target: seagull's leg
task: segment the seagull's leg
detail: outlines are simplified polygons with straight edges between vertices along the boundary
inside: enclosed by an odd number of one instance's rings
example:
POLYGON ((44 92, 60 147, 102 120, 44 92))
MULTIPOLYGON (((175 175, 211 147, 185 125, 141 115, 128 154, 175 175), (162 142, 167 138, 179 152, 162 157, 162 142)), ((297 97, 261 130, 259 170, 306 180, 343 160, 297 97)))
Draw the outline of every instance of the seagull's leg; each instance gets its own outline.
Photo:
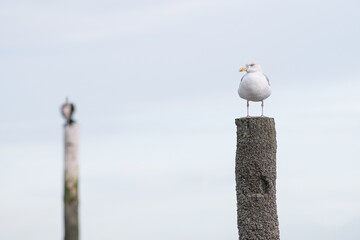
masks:
POLYGON ((261 105, 262 109, 262 112, 261 117, 265 117, 263 114, 264 101, 263 100, 261 105))
POLYGON ((249 111, 249 100, 247 100, 247 118, 250 118, 249 111))

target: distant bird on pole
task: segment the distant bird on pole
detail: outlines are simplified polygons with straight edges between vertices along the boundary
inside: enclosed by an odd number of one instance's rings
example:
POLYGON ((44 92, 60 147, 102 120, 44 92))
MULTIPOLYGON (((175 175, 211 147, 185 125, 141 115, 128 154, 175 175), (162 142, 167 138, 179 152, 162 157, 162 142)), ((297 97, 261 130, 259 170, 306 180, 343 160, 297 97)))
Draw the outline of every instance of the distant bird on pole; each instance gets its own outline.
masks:
POLYGON ((63 116, 66 120, 68 124, 70 124, 74 122, 74 120, 72 118, 73 113, 75 112, 75 108, 74 104, 68 102, 68 98, 66 98, 66 102, 62 105, 61 112, 63 116))
POLYGON ((238 91, 239 96, 247 101, 247 117, 250 117, 249 112, 249 101, 258 102, 262 102, 261 107, 262 105, 262 112, 261 117, 265 117, 263 113, 264 101, 267 98, 271 95, 271 91, 269 79, 262 72, 261 65, 257 62, 249 62, 246 66, 239 69, 239 73, 244 71, 248 72, 242 77, 238 91))

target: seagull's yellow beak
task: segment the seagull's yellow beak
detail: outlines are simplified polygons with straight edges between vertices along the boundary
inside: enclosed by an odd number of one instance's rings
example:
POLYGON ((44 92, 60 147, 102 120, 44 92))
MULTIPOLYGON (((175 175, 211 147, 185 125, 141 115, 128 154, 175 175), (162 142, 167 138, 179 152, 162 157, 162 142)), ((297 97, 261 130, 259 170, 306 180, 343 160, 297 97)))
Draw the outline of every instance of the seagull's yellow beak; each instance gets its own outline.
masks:
POLYGON ((243 72, 243 71, 247 70, 247 68, 243 67, 242 66, 239 70, 239 72, 243 72))

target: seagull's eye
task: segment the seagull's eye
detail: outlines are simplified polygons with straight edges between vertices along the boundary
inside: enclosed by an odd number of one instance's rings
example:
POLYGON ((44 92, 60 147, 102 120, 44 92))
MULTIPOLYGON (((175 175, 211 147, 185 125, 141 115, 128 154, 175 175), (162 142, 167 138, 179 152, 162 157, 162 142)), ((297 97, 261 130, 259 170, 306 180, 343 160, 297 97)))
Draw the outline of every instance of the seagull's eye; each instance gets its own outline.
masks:
POLYGON ((253 65, 255 64, 250 64, 251 67, 255 66, 253 65))

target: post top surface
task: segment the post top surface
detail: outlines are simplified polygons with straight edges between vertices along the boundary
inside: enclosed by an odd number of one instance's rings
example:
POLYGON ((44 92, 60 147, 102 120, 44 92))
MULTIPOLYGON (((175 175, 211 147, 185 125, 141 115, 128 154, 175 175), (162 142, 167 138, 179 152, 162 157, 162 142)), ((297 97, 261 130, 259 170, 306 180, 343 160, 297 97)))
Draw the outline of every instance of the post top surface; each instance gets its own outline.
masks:
POLYGON ((238 119, 275 119, 271 117, 263 117, 259 116, 257 117, 247 117, 235 118, 238 119))
POLYGON ((247 118, 249 117, 245 117, 241 118, 236 118, 235 120, 235 124, 239 126, 239 125, 248 124, 256 124, 254 125, 261 124, 259 125, 267 124, 274 125, 275 123, 275 122, 274 118, 262 117, 255 117, 247 118))
POLYGON ((243 117, 239 118, 236 118, 235 121, 248 122, 263 121, 263 122, 270 121, 274 121, 274 118, 268 117, 243 117))

